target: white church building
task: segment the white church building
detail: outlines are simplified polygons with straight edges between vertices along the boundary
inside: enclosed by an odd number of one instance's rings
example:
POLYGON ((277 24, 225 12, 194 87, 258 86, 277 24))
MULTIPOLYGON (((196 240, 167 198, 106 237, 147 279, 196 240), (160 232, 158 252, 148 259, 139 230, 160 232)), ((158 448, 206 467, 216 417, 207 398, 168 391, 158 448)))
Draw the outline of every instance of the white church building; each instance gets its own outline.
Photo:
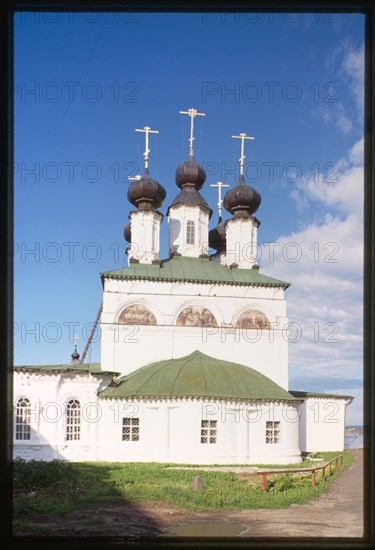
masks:
POLYGON ((103 297, 101 317, 101 363, 84 363, 75 349, 69 364, 14 367, 14 456, 30 459, 81 461, 158 462, 197 464, 286 464, 301 462, 301 452, 340 451, 344 449, 345 412, 353 397, 290 390, 288 379, 288 341, 284 333, 288 322, 285 295, 290 283, 261 274, 256 261, 257 233, 260 223, 254 215, 262 198, 244 179, 244 145, 247 135, 240 133, 241 151, 239 183, 221 198, 222 182, 217 183, 219 194, 219 222, 210 232, 209 225, 212 211, 200 192, 207 176, 193 157, 193 125, 197 110, 189 109, 191 121, 189 158, 176 169, 176 182, 179 192, 167 209, 169 257, 163 261, 159 256, 162 215, 158 210, 166 197, 166 191, 148 172, 148 143, 150 128, 146 127, 145 173, 130 184, 127 198, 133 206, 124 234, 130 245, 127 250, 129 267, 102 273, 103 297), (231 217, 223 223, 221 216, 222 203, 231 217))

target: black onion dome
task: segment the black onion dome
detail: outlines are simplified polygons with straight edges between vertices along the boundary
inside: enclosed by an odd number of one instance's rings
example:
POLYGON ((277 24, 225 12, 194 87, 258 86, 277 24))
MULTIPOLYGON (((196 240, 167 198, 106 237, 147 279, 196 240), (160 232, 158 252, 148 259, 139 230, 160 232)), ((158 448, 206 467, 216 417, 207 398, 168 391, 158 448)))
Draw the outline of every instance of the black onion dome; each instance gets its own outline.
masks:
POLYGON ((169 211, 172 207, 180 205, 184 205, 197 206, 204 209, 208 211, 210 219, 212 215, 212 211, 203 197, 194 187, 190 186, 185 186, 179 194, 175 198, 172 203, 168 208, 167 215, 169 215, 169 211))
POLYGON ((247 217, 256 212, 261 202, 261 196, 255 189, 247 185, 243 175, 240 176, 240 181, 237 186, 228 191, 225 195, 223 204, 226 210, 236 217, 247 217))
POLYGON ((124 230, 124 236, 125 240, 131 243, 131 224, 129 223, 125 225, 124 230))
POLYGON ((206 174, 203 168, 195 161, 194 157, 191 153, 187 159, 188 160, 178 166, 176 170, 176 184, 179 188, 183 188, 185 186, 193 186, 199 191, 202 187, 206 178, 206 174))
POLYGON ((79 353, 77 352, 77 348, 75 345, 75 349, 74 351, 71 355, 72 361, 78 361, 80 357, 79 353))
POLYGON ((129 185, 127 198, 131 204, 142 210, 155 210, 161 206, 166 196, 166 190, 155 180, 149 177, 148 171, 146 168, 145 171, 144 176, 138 180, 134 181, 129 185))
POLYGON ((209 231, 209 247, 215 249, 219 253, 226 251, 226 232, 225 227, 220 216, 219 221, 216 227, 209 231))

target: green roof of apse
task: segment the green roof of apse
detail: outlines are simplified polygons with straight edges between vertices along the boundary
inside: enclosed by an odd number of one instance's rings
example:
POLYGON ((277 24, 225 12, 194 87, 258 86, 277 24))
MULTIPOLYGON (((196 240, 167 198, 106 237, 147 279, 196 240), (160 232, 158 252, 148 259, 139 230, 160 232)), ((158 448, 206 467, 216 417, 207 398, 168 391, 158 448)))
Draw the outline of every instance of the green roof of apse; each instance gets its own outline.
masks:
POLYGON ((260 274, 258 269, 250 269, 230 268, 212 261, 206 258, 195 258, 177 256, 162 261, 160 265, 156 264, 147 264, 133 263, 128 267, 101 273, 102 278, 136 279, 168 281, 174 281, 213 283, 223 284, 242 285, 270 286, 288 288, 290 283, 260 274))
POLYGON ((253 369, 243 365, 217 359, 206 355, 198 351, 195 351, 189 355, 181 358, 160 361, 141 368, 123 377, 99 393, 100 397, 120 399, 127 398, 163 398, 190 397, 232 399, 248 400, 253 399, 297 401, 297 399, 270 379, 253 369))

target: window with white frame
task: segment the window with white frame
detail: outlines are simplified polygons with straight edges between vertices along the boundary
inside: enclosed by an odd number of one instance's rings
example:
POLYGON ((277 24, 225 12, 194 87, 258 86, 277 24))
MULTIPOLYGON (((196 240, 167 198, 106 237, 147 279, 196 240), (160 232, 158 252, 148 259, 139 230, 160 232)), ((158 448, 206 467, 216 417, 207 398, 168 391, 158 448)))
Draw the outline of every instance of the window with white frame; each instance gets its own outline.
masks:
POLYGON ((16 440, 30 440, 31 436, 31 403, 29 399, 25 397, 22 397, 17 400, 16 407, 16 425, 15 436, 16 440))
POLYGON ((194 221, 187 221, 186 230, 186 243, 189 244, 194 244, 195 242, 195 225, 194 221))
POLYGON ((129 418, 125 417, 127 418, 123 418, 122 429, 122 441, 139 441, 139 434, 140 436, 139 427, 139 418, 129 418))
POLYGON ((217 421, 215 420, 202 420, 201 423, 201 443, 206 444, 215 444, 217 439, 217 421))
POLYGON ((280 421, 266 421, 266 443, 269 444, 275 444, 280 442, 280 421))
POLYGON ((66 409, 66 441, 75 441, 80 440, 81 424, 81 409, 80 402, 76 399, 72 399, 67 402, 66 409))

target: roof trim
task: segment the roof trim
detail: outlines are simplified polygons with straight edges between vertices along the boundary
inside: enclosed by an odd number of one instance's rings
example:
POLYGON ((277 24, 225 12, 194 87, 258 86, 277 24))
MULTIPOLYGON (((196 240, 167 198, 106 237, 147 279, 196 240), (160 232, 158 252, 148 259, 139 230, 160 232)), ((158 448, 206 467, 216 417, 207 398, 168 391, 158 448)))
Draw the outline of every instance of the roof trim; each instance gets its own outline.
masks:
POLYGON ((208 279, 203 279, 173 278, 167 278, 148 276, 136 275, 132 276, 126 275, 127 276, 111 274, 111 272, 104 272, 99 274, 103 278, 111 279, 130 280, 146 280, 164 282, 176 282, 181 281, 196 284, 211 284, 239 286, 269 287, 280 287, 286 290, 290 285, 290 283, 281 284, 275 283, 246 282, 216 281, 208 279))
POLYGON ((81 366, 78 367, 71 364, 39 365, 19 365, 13 366, 13 371, 21 371, 39 373, 52 373, 67 372, 84 373, 88 373, 92 375, 100 375, 104 374, 117 375, 122 374, 117 371, 110 371, 108 370, 104 371, 100 370, 101 363, 92 363, 87 365, 79 364, 81 366))
POLYGON ((188 399, 195 400, 200 400, 204 399, 206 401, 212 400, 219 401, 225 401, 229 402, 233 401, 238 402, 266 402, 264 403, 273 402, 279 402, 291 404, 298 404, 304 401, 303 399, 299 398, 292 399, 257 397, 251 397, 247 398, 239 397, 227 397, 211 395, 206 395, 198 396, 185 394, 187 395, 139 395, 135 394, 130 396, 119 397, 104 395, 100 395, 104 390, 98 394, 99 399, 130 400, 184 400, 188 399))
POLYGON ((260 274, 258 270, 234 268, 227 267, 211 261, 207 258, 193 258, 182 256, 172 256, 172 257, 161 261, 160 265, 144 264, 133 264, 129 266, 115 270, 99 273, 103 284, 105 279, 136 280, 143 280, 167 282, 184 282, 194 284, 207 284, 254 287, 269 287, 286 289, 291 285, 288 282, 276 279, 267 275, 260 274))
POLYGON ((289 393, 296 397, 304 399, 311 398, 326 398, 343 399, 350 400, 350 402, 352 402, 354 398, 353 396, 345 395, 341 395, 326 393, 317 392, 313 392, 294 390, 289 390, 289 393))

